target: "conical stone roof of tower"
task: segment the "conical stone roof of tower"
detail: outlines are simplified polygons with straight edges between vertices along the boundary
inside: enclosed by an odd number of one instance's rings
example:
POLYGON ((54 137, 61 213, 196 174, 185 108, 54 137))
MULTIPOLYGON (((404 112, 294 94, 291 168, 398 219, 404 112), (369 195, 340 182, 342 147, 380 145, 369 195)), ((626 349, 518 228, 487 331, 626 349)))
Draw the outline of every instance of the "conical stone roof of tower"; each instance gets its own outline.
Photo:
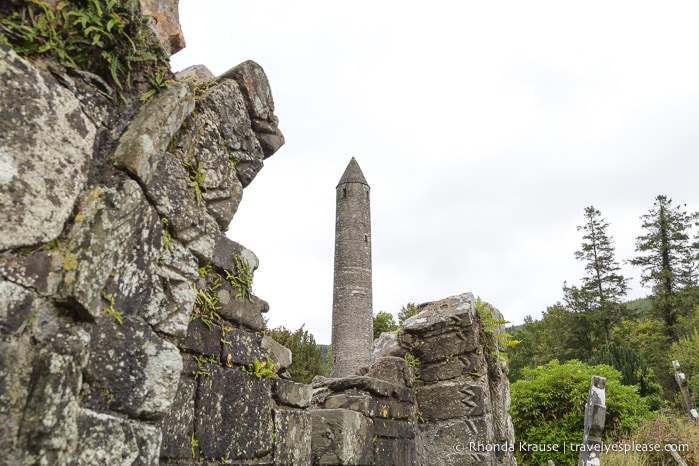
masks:
POLYGON ((369 186, 363 174, 359 165, 353 156, 347 167, 338 184, 338 186, 348 183, 360 183, 369 186))

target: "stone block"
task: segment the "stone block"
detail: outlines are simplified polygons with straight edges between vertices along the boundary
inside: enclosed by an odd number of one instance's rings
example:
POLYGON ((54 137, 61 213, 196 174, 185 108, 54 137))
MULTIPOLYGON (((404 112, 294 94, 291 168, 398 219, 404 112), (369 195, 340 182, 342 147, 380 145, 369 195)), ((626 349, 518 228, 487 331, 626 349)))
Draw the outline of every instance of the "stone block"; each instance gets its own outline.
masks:
MULTIPOLYGON (((212 180, 211 189, 226 191, 232 194, 231 187, 235 177, 243 188, 251 182, 263 166, 264 152, 253 128, 253 124, 247 111, 247 104, 238 84, 235 80, 223 79, 208 85, 198 99, 199 112, 187 119, 185 126, 178 136, 176 144, 179 153, 188 158, 192 155, 196 158, 196 162, 218 160, 214 166, 204 168, 216 171, 225 169, 219 161, 224 161, 228 170, 227 175, 212 180)), ((207 192, 210 185, 207 175, 207 192)), ((218 174, 225 174, 222 170, 218 174)))
POLYGON ((376 435, 379 437, 411 439, 415 437, 415 425, 407 420, 384 419, 378 418, 374 418, 374 426, 376 435))
POLYGON ((273 385, 273 389, 272 391, 275 401, 281 405, 299 408, 304 408, 309 407, 313 393, 312 385, 308 384, 297 383, 289 380, 279 379, 275 379, 273 385))
POLYGON ((468 465, 495 464, 492 452, 482 453, 469 451, 468 447, 470 442, 485 444, 493 443, 492 419, 490 415, 485 415, 480 417, 418 424, 419 435, 421 439, 424 450, 419 456, 422 463, 429 464, 464 464, 468 465), (464 448, 455 449, 454 445, 460 445, 464 448))
POLYGON ((158 456, 161 444, 161 433, 159 429, 147 424, 131 422, 124 419, 86 409, 81 409, 78 418, 78 435, 80 439, 80 448, 76 448, 76 453, 70 464, 77 466, 86 466, 116 464, 154 466, 159 464, 158 456))
POLYGON ((372 362, 382 357, 394 356, 401 358, 406 354, 407 350, 403 348, 398 344, 396 332, 383 332, 378 338, 374 340, 372 347, 372 362))
POLYGON ((486 412, 490 412, 490 399, 488 389, 481 384, 472 382, 468 376, 463 378, 423 385, 417 388, 418 409, 422 412, 423 418, 428 422, 476 416, 480 416, 486 412))
POLYGON ((148 325, 124 316, 122 325, 118 323, 112 316, 105 315, 93 325, 90 349, 90 360, 85 372, 86 392, 83 400, 84 406, 98 411, 111 410, 126 414, 132 417, 158 420, 166 414, 176 393, 183 360, 175 346, 154 334, 148 325))
POLYGON ((162 245, 162 225, 155 211, 146 200, 138 184, 127 178, 118 188, 95 187, 81 199, 80 209, 71 228, 68 244, 55 250, 55 260, 60 261, 63 271, 61 291, 64 300, 72 304, 80 318, 90 321, 97 319, 110 304, 108 296, 114 299, 113 308, 125 315, 136 315, 152 297, 154 273, 162 245))
POLYGON ((34 298, 33 294, 24 288, 7 281, 0 281, 0 329, 5 333, 13 334, 23 330, 29 320, 33 310, 34 298))
MULTIPOLYGON (((375 443, 375 448, 376 466, 417 466, 417 461, 416 450, 414 441, 410 440, 394 439, 378 438, 375 443)), ((441 463, 433 463, 436 464, 443 464, 441 463)))
POLYGON ((191 458, 191 436, 194 431, 195 399, 197 384, 191 373, 197 370, 197 363, 187 357, 184 362, 184 369, 181 375, 176 395, 165 417, 157 425, 161 429, 163 438, 160 457, 166 459, 191 458))
POLYGON ((261 349, 261 337, 254 333, 241 329, 233 328, 224 332, 224 338, 225 342, 223 346, 222 359, 225 364, 229 366, 246 366, 252 364, 255 360, 266 361, 267 357, 266 352, 261 349))
POLYGON ((338 393, 330 395, 324 399, 320 406, 324 409, 346 409, 362 413, 367 416, 373 416, 372 403, 373 400, 371 396, 365 393, 355 393, 351 394, 347 393, 338 393))
POLYGON ((475 353, 470 353, 454 357, 449 357, 442 361, 437 361, 430 363, 424 363, 420 365, 420 380, 423 382, 433 382, 454 379, 470 373, 478 373, 484 364, 484 357, 476 353, 482 353, 482 350, 476 349, 475 353))
POLYGON ((415 415, 415 408, 414 401, 401 402, 391 398, 372 398, 369 403, 369 413, 373 418, 392 419, 412 419, 415 415))
POLYGON ((221 328, 218 324, 212 323, 208 324, 199 318, 197 318, 190 321, 187 331, 187 335, 182 343, 182 347, 187 350, 203 355, 215 355, 217 358, 221 349, 221 339, 222 333, 221 328))
POLYGON ((373 464, 374 458, 372 440, 374 432, 372 423, 360 413, 343 409, 325 409, 310 411, 312 422, 312 464, 323 465, 353 465, 360 466, 373 464))
POLYGON ((397 357, 383 357, 376 360, 370 367, 367 376, 394 383, 404 385, 408 387, 413 387, 414 376, 413 371, 405 359, 397 357))
POLYGON ((229 369, 210 365, 211 376, 200 376, 196 400, 195 431, 202 457, 213 458, 229 457, 230 459, 247 460, 264 457, 272 452, 272 438, 273 428, 271 390, 271 380, 250 376, 237 369, 229 369))
POLYGON ((419 312, 405 321, 402 333, 425 336, 441 333, 444 329, 465 328, 472 328, 476 312, 475 309, 475 299, 472 293, 464 293, 464 294, 451 297, 437 301, 418 305, 419 312))
POLYGON ((0 251, 27 246, 36 246, 57 238, 72 215, 76 201, 86 182, 96 136, 96 126, 84 113, 78 100, 47 71, 40 71, 29 62, 21 58, 5 44, 0 44, 0 94, 3 98, 0 108, 0 190, 0 251))
POLYGON ((148 22, 156 35, 167 49, 171 55, 185 48, 185 40, 180 25, 178 7, 179 0, 170 0, 166 1, 158 0, 139 0, 141 14, 152 17, 154 21, 148 22))
POLYGON ((274 113, 274 102, 268 80, 261 66, 252 61, 247 61, 223 73, 219 79, 234 79, 238 84, 245 98, 248 111, 255 134, 262 146, 265 159, 275 153, 284 143, 284 138, 277 125, 278 120, 274 113))
POLYGON ((421 364, 439 361, 458 356, 467 353, 475 351, 478 347, 478 328, 468 327, 467 328, 450 330, 434 335, 426 336, 404 333, 401 339, 401 344, 408 348, 413 355, 419 359, 421 364))
POLYGON ((311 465, 311 418, 309 413, 305 411, 291 410, 274 410, 274 465, 311 465))
POLYGON ((238 255, 247 262, 253 272, 259 267, 259 260, 253 252, 237 242, 231 240, 222 234, 216 243, 211 260, 212 265, 222 270, 227 270, 233 273, 238 273, 235 256, 238 255))
POLYGON ((280 371, 289 368, 292 363, 292 354, 291 350, 277 342, 271 337, 267 335, 264 335, 261 340, 261 347, 269 356, 275 364, 276 368, 280 371))
POLYGON ((25 448, 22 464, 65 464, 73 457, 78 438, 78 425, 77 420, 79 407, 78 396, 80 388, 80 369, 72 355, 64 355, 53 352, 48 348, 44 348, 35 357, 32 363, 30 387, 18 431, 19 435, 17 443, 25 448))
POLYGON ((247 328, 255 332, 266 329, 262 313, 267 311, 269 307, 267 303, 253 295, 250 299, 239 297, 235 297, 238 292, 228 281, 222 280, 221 285, 217 292, 221 309, 218 311, 222 318, 247 328))
POLYGON ((397 400, 411 402, 414 398, 412 390, 402 385, 385 381, 370 377, 364 376, 351 376, 337 379, 326 379, 327 387, 334 392, 340 392, 352 389, 364 391, 379 396, 396 398, 397 400))

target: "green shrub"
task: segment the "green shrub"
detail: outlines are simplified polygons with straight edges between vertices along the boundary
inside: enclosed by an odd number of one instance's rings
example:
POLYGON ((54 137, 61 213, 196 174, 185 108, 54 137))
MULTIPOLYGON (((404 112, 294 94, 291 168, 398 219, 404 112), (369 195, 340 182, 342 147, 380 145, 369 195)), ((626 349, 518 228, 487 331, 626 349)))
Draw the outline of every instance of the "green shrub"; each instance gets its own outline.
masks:
POLYGON ((606 377, 606 417, 605 436, 611 441, 637 428, 640 422, 651 414, 646 403, 637 393, 638 387, 622 385, 620 372, 607 365, 590 366, 574 359, 561 365, 556 359, 546 365, 522 370, 522 379, 511 385, 512 396, 511 413, 517 442, 530 445, 559 445, 559 451, 523 451, 519 448, 515 448, 519 465, 533 465, 546 464, 547 460, 553 460, 557 466, 577 465, 578 453, 567 448, 563 453, 563 444, 582 444, 584 425, 584 411, 589 391, 591 380, 594 375, 606 377))

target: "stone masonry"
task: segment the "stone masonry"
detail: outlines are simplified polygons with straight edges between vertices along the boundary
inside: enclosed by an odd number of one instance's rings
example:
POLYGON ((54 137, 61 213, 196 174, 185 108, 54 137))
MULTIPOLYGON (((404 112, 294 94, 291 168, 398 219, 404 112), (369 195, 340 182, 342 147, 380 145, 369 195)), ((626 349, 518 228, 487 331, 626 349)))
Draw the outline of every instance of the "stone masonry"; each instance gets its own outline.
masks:
POLYGON ((369 186, 356 160, 352 158, 336 188, 336 215, 332 330, 332 358, 331 377, 343 377, 353 375, 361 368, 369 365, 373 338, 371 239, 371 234, 369 186))

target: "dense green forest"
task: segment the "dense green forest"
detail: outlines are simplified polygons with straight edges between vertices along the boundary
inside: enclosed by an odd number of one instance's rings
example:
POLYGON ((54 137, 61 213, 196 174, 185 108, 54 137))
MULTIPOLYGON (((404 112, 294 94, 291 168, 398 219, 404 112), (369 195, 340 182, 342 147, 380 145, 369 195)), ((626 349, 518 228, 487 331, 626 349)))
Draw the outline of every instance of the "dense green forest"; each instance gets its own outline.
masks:
MULTIPOLYGON (((519 343, 508 350, 512 396, 511 412, 519 441, 557 443, 582 437, 582 414, 591 375, 608 377, 607 416, 604 442, 633 441, 640 443, 675 438, 694 446, 684 457, 696 462, 699 430, 691 424, 674 379, 672 360, 678 360, 689 379, 689 386, 696 403, 699 390, 699 285, 697 278, 699 263, 699 237, 695 232, 699 214, 687 212, 685 206, 673 204, 667 196, 659 195, 647 213, 641 216, 640 234, 635 240, 636 257, 625 259, 639 270, 642 284, 650 293, 645 299, 627 300, 630 279, 621 274, 620 261, 616 258, 613 240, 607 232, 609 225, 599 210, 591 206, 584 209, 584 223, 577 228, 581 233, 581 247, 573 256, 585 265, 585 274, 577 284, 562 283, 562 299, 549 306, 538 320, 527 315, 524 324, 507 329, 519 343), (557 400, 553 405, 545 405, 553 397, 557 400)), ((609 457, 607 464, 663 464, 672 458, 657 454, 638 457, 609 457)), ((519 454, 519 464, 539 464, 548 459, 555 459, 555 464, 576 464, 576 455, 570 453, 556 458, 539 454, 519 454)))
MULTIPOLYGON (((592 374, 607 377, 607 420, 604 443, 621 442, 646 444, 670 437, 691 446, 682 456, 692 464, 699 464, 699 428, 689 420, 675 381, 672 360, 679 360, 689 379, 689 386, 695 402, 699 401, 699 241, 699 214, 687 212, 685 206, 674 204, 668 196, 658 195, 648 213, 641 215, 640 234, 635 240, 636 257, 622 259, 637 268, 648 296, 642 299, 627 300, 630 278, 621 274, 620 260, 616 258, 613 239, 607 232, 609 224, 594 206, 585 208, 582 225, 577 228, 581 235, 581 247, 571 255, 584 264, 585 275, 575 282, 562 281, 561 298, 543 311, 540 320, 527 315, 524 323, 507 329, 516 345, 509 347, 507 355, 512 397, 511 413, 518 442, 533 444, 581 443, 583 428, 583 413, 592 374)), ((294 360, 290 373, 295 380, 308 383, 315 374, 327 375, 330 361, 329 348, 316 345, 312 335, 302 328, 294 332, 282 328, 271 331, 273 337, 293 350, 294 360)), ((374 338, 384 332, 397 330, 418 310, 414 303, 409 303, 397 313, 398 322, 392 313, 382 311, 374 314, 374 338)), ((638 454, 608 455, 602 458, 605 465, 639 465, 672 464, 670 456, 655 452, 638 454)), ((519 465, 543 465, 551 458, 557 466, 577 464, 577 452, 546 452, 517 453, 519 465)))

